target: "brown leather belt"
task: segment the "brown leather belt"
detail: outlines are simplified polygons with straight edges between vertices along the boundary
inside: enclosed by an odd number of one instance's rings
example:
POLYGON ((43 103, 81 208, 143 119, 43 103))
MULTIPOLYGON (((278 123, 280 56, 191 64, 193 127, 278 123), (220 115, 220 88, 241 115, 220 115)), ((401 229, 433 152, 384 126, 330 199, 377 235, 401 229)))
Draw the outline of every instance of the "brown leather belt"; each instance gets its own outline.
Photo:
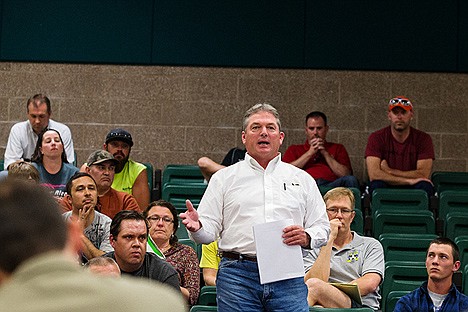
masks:
POLYGON ((257 258, 254 256, 245 255, 235 252, 222 251, 221 253, 222 257, 223 257, 234 260, 238 260, 243 261, 241 260, 246 260, 254 262, 257 262, 257 258))

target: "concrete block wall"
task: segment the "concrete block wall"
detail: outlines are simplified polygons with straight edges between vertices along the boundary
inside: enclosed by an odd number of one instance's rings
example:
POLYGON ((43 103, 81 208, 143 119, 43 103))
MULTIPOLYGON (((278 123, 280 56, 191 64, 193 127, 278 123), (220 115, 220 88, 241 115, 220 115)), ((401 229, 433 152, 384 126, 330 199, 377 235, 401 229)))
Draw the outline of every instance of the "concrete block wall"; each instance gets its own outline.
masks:
POLYGON ((52 103, 52 118, 65 123, 71 128, 79 163, 84 162, 91 151, 101 148, 107 131, 115 127, 123 127, 132 133, 135 143, 131 155, 135 160, 152 163, 157 169, 171 163, 194 164, 199 157, 206 155, 220 162, 230 147, 243 145, 240 138, 242 117, 246 109, 259 102, 269 102, 279 110, 285 134, 282 152, 291 144, 301 144, 304 140, 304 116, 312 110, 321 110, 328 115, 330 128, 328 139, 345 145, 350 155, 355 174, 361 182, 366 181, 364 151, 368 134, 388 124, 386 113, 388 100, 395 95, 405 95, 413 101, 415 108, 414 126, 430 133, 434 141, 436 157, 433 170, 468 171, 468 74, 311 70, 141 66, 25 63, 2 62, 0 66, 0 155, 3 155, 11 125, 26 118, 26 102, 29 97, 40 92, 48 95, 52 103))

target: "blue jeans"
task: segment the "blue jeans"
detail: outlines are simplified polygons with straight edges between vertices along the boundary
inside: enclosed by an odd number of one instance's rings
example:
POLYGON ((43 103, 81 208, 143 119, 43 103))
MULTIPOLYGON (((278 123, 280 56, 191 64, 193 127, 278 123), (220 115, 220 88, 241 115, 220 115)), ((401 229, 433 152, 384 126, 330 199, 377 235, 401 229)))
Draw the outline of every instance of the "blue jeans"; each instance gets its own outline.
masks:
POLYGON ((322 179, 320 179, 316 180, 317 184, 317 185, 335 188, 336 187, 344 187, 351 188, 351 187, 359 189, 360 187, 359 183, 356 177, 351 175, 347 175, 349 176, 344 176, 339 178, 334 181, 329 181, 322 179))
POLYGON ((303 277, 289 279, 261 285, 259 275, 257 262, 245 260, 234 260, 223 258, 220 263, 217 278, 217 299, 218 311, 223 312, 239 311, 240 312, 280 311, 287 312, 309 312, 307 300, 307 286, 305 285, 303 277))

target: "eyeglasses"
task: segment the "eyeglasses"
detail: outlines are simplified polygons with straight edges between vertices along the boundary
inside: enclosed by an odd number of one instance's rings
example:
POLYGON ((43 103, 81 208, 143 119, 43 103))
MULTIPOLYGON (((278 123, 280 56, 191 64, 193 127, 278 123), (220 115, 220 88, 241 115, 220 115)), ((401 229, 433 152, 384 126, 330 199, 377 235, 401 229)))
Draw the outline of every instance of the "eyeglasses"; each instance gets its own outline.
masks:
POLYGON ((338 212, 341 212, 342 215, 348 215, 355 211, 350 209, 334 208, 326 208, 327 212, 331 214, 338 214, 338 212))
POLYGON ((146 219, 150 222, 154 222, 156 223, 160 221, 161 219, 165 224, 169 224, 173 222, 173 219, 172 219, 168 217, 162 217, 155 215, 150 217, 149 217, 146 219))
POLYGON ((391 99, 389 103, 391 105, 395 105, 399 103, 400 103, 404 106, 412 106, 412 104, 409 100, 405 99, 397 98, 393 98, 395 99, 391 99))

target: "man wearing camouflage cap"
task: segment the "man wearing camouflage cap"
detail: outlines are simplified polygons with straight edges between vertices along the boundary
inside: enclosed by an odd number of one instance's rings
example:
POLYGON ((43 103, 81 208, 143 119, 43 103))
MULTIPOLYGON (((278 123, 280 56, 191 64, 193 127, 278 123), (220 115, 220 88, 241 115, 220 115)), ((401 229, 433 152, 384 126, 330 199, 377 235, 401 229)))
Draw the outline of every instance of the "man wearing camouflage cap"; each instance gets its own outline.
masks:
MULTIPOLYGON (((112 154, 104 150, 97 150, 90 154, 84 169, 85 172, 91 175, 96 182, 98 194, 98 199, 97 210, 111 218, 113 218, 118 211, 125 210, 135 210, 141 212, 137 202, 133 196, 129 194, 115 190, 111 187, 114 180, 115 168, 118 162, 117 161, 112 154)), ((71 206, 68 201, 62 200, 61 205, 65 211, 71 210, 71 206)))

